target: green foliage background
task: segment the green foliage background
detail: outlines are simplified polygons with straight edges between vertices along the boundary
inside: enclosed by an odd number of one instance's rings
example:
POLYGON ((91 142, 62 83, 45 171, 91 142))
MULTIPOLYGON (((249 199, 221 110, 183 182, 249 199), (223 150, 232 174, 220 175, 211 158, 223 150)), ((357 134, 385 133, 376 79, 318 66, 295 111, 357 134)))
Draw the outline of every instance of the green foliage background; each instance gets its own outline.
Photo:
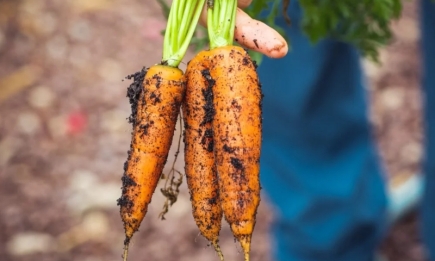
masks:
MULTIPOLYGON (((360 51, 362 55, 378 63, 379 49, 388 44, 392 36, 390 25, 391 21, 400 17, 402 9, 402 4, 401 0, 298 0, 303 11, 303 17, 301 23, 301 28, 313 44, 326 37, 331 37, 352 44, 360 51)), ((284 29, 275 24, 275 19, 286 12, 283 6, 288 5, 290 0, 253 0, 252 4, 246 11, 250 16, 263 22, 274 28, 284 36, 288 41, 291 50, 291 40, 284 34, 284 29), (264 10, 267 16, 259 16, 264 10)), ((208 44, 208 39, 206 29, 198 26, 192 44, 196 51, 206 48, 208 44)), ((157 0, 161 5, 163 13, 167 16, 169 12, 169 7, 164 0, 157 0)), ((251 57, 259 63, 261 60, 261 54, 255 52, 251 52, 251 57)), ((290 24, 287 26, 294 26, 290 24)))

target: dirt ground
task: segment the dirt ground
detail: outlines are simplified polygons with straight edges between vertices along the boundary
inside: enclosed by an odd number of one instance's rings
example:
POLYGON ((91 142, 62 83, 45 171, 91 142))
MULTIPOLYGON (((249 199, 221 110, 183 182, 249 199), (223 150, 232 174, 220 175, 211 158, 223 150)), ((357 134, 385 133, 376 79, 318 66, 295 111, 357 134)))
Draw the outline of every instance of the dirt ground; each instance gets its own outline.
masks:
MULTIPOLYGON (((120 196, 122 170, 129 146, 131 128, 126 119, 130 113, 126 90, 129 83, 124 77, 160 60, 162 41, 160 32, 166 25, 155 0, 0 0, 0 210, 0 261, 73 261, 121 260, 123 230, 115 200, 120 196)), ((417 11, 415 1, 408 1, 402 20, 394 24, 396 34, 394 43, 382 52, 383 67, 364 62, 370 81, 371 113, 376 135, 389 177, 419 173, 422 153, 420 74, 419 63, 417 11)), ((187 190, 183 183, 180 197, 163 222, 157 218, 165 201, 160 193, 156 193, 140 232, 135 235, 130 250, 130 260, 218 260, 213 250, 199 234, 192 218, 187 190)), ((419 239, 416 216, 412 215, 393 228, 380 249, 394 261, 424 261, 424 251, 419 239)), ((268 230, 273 213, 266 201, 262 201, 253 240, 252 261, 271 260, 268 230)), ((221 234, 221 245, 227 260, 242 260, 241 249, 233 240, 229 229, 226 225, 221 234)), ((168 162, 173 158, 174 152, 172 148, 168 162)), ((176 166, 183 169, 181 159, 176 166)))

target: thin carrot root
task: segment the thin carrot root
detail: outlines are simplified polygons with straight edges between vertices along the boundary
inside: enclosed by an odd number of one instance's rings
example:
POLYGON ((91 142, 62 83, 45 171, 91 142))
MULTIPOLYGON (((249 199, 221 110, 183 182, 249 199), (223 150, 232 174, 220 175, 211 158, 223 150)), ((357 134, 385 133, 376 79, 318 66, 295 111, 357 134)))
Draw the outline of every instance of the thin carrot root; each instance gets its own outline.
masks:
POLYGON ((251 238, 249 237, 243 237, 238 239, 242 247, 244 254, 244 259, 245 261, 249 261, 250 260, 250 256, 251 238))
POLYGON ((125 244, 124 246, 123 261, 127 261, 128 255, 128 250, 129 244, 125 244))
POLYGON ((212 244, 221 261, 224 261, 224 257, 220 247, 217 241, 213 241, 215 242, 212 242, 212 244))
POLYGON ((177 201, 180 190, 179 189, 183 181, 183 174, 179 171, 175 169, 175 165, 177 161, 180 150, 183 130, 182 123, 182 118, 181 113, 179 119, 180 125, 179 123, 180 133, 178 139, 177 147, 171 169, 167 175, 162 174, 161 178, 166 180, 163 189, 162 187, 161 192, 166 198, 162 211, 159 215, 160 220, 166 220, 165 215, 169 212, 169 208, 177 201), (178 178, 175 176, 178 175, 178 178))

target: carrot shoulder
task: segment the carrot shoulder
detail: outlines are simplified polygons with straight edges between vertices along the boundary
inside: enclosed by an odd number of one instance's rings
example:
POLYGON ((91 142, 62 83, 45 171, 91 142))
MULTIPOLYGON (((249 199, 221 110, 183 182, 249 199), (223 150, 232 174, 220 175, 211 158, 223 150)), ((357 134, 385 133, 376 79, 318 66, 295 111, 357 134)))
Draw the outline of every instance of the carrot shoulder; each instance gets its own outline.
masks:
POLYGON ((209 62, 207 51, 203 51, 198 54, 189 62, 186 72, 187 85, 185 99, 182 104, 185 127, 184 139, 185 141, 185 171, 192 204, 192 213, 195 221, 202 235, 211 242, 217 252, 222 260, 224 259, 217 241, 221 227, 222 213, 219 197, 219 188, 213 152, 213 132, 211 122, 214 116, 212 89, 214 82, 211 78, 208 70, 209 62))

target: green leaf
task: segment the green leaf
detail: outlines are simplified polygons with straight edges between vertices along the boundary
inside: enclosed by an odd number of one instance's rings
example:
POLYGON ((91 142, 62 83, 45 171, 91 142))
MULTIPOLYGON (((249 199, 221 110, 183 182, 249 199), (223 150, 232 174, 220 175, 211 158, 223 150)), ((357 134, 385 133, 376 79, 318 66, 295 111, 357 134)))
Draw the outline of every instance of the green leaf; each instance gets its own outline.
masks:
POLYGON ((315 43, 326 37, 331 37, 341 41, 347 42, 356 46, 363 55, 377 62, 379 49, 388 44, 391 39, 392 33, 390 26, 391 21, 400 17, 402 8, 402 4, 400 0, 364 0, 360 1, 348 0, 342 0, 338 1, 330 0, 323 0, 319 5, 318 1, 310 0, 300 0, 300 4, 304 12, 302 20, 303 29, 311 41, 315 43))

